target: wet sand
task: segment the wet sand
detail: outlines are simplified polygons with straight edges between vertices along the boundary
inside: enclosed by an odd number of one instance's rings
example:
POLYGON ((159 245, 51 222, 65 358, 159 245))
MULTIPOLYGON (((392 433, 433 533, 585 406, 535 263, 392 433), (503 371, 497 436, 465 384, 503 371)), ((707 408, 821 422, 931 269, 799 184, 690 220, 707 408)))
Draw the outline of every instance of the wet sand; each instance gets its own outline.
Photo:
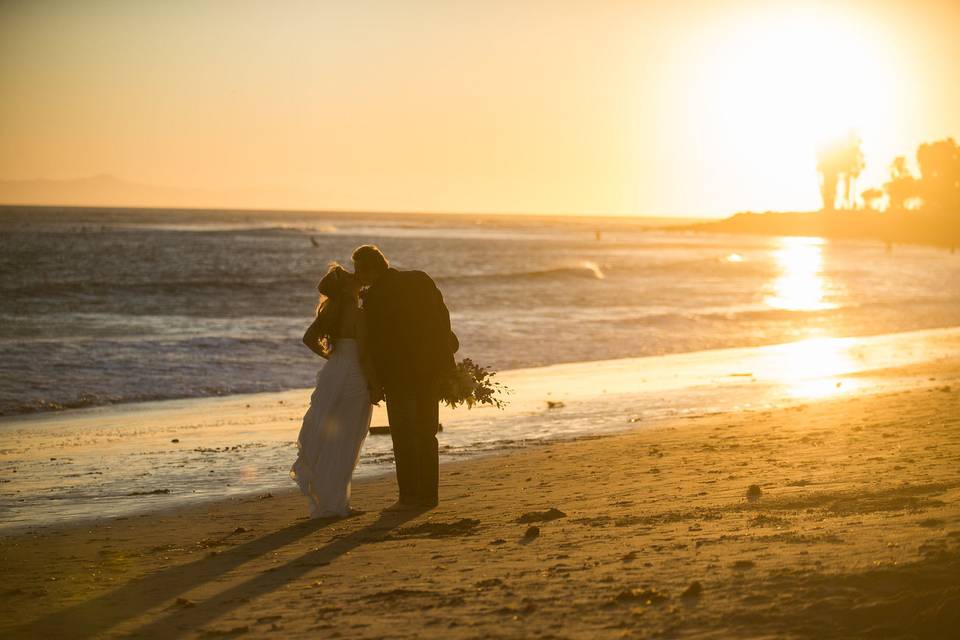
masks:
POLYGON ((769 410, 747 410, 672 419, 622 434, 530 448, 503 455, 443 465, 440 507, 426 512, 384 512, 396 496, 391 476, 356 483, 353 504, 365 513, 340 521, 306 521, 304 500, 290 493, 238 498, 81 526, 49 527, 3 539, 0 567, 5 582, 0 607, 0 637, 59 637, 427 637, 460 638, 493 637, 949 637, 960 621, 960 358, 944 358, 933 362, 869 372, 872 378, 910 379, 911 389, 830 399, 769 410))

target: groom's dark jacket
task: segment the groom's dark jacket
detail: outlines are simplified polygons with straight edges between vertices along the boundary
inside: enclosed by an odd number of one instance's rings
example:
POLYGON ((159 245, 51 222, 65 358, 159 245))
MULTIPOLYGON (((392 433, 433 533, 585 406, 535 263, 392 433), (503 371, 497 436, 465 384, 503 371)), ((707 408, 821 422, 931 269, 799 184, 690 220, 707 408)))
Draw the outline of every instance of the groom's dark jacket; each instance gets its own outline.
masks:
POLYGON ((431 384, 455 367, 454 353, 460 348, 457 338, 451 330, 449 314, 441 293, 431 278, 422 271, 402 271, 391 268, 363 293, 363 305, 372 357, 378 375, 386 389, 413 388, 431 384))

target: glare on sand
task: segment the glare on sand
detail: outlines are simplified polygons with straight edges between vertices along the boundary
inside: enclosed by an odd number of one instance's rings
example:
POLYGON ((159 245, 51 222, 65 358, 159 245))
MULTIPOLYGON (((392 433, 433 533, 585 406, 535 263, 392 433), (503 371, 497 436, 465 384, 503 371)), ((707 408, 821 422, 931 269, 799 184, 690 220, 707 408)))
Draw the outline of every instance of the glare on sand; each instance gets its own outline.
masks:
POLYGON ((778 376, 791 396, 798 397, 816 398, 853 390, 860 385, 855 379, 841 377, 859 369, 858 364, 851 355, 851 350, 859 341, 854 338, 814 338, 784 345, 777 348, 781 364, 778 376))
POLYGON ((766 297, 765 303, 777 309, 793 311, 814 311, 828 309, 836 306, 825 301, 825 288, 821 273, 823 264, 822 247, 824 240, 820 238, 794 237, 779 238, 780 245, 774 252, 774 257, 782 273, 772 284, 772 293, 766 297))
MULTIPOLYGON (((853 388, 855 382, 838 380, 837 376, 857 369, 849 353, 855 340, 823 337, 789 344, 781 346, 782 367, 777 375, 787 387, 790 394, 799 397, 821 397, 853 388)), ((825 284, 822 276, 823 260, 822 248, 825 242, 822 238, 802 237, 785 237, 778 239, 779 246, 772 253, 781 274, 771 283, 771 291, 764 302, 772 308, 790 311, 816 311, 835 307, 825 299, 825 284)))

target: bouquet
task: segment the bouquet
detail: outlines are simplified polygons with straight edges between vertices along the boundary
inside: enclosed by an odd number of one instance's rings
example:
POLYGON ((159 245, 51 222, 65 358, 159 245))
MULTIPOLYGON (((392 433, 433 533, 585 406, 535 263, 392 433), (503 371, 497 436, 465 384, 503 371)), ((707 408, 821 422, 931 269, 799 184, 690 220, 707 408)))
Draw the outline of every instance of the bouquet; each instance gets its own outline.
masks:
POLYGON ((493 380, 497 373, 487 368, 476 364, 471 359, 467 358, 457 363, 455 368, 448 377, 441 380, 440 385, 440 400, 452 408, 465 404, 469 409, 478 404, 482 405, 487 404, 502 409, 506 406, 507 402, 502 396, 509 393, 509 389, 504 385, 493 380))

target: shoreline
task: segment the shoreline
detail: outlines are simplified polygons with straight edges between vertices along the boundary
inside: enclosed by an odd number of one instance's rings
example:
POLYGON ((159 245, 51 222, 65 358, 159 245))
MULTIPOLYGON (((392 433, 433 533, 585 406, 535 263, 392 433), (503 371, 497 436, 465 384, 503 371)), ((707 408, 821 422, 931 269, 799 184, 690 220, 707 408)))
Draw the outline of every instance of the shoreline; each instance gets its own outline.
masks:
MULTIPOLYGON (((4 428, 17 428, 19 422, 28 427, 31 422, 54 422, 58 419, 84 418, 103 413, 109 419, 111 413, 130 413, 173 410, 193 411, 206 408, 215 409, 217 404, 264 399, 284 399, 289 396, 311 391, 313 387, 299 387, 284 390, 208 396, 156 399, 133 402, 124 402, 0 415, 0 436, 4 428)), ((643 362, 654 362, 658 360, 692 359, 713 354, 733 354, 780 348, 822 338, 812 337, 788 342, 669 353, 660 355, 636 356, 620 358, 566 362, 498 371, 498 376, 519 374, 565 368, 575 369, 596 366, 628 366, 643 362)), ((823 336, 824 340, 863 340, 892 338, 944 334, 951 338, 960 335, 960 326, 946 326, 886 333, 835 337, 823 336)))
POLYGON ((0 632, 6 637, 258 637, 279 631, 291 637, 329 636, 339 631, 354 637, 536 637, 617 638, 630 635, 817 637, 832 636, 941 637, 957 623, 956 577, 960 559, 960 357, 880 370, 878 376, 926 381, 925 385, 873 394, 834 397, 781 408, 756 408, 712 415, 679 417, 628 432, 528 448, 494 457, 444 463, 441 472, 441 506, 430 511, 396 513, 382 510, 396 498, 392 476, 356 482, 353 505, 366 512, 337 522, 305 520, 306 504, 298 494, 239 498, 89 524, 25 533, 4 539, 0 562, 9 587, 0 606, 0 632))
MULTIPOLYGON (((311 389, 281 392, 91 408, 53 414, 22 416, 0 423, 0 505, 5 513, 0 538, 59 521, 87 522, 161 511, 180 506, 292 490, 286 472, 294 457, 294 441, 311 389)), ((560 365, 503 372, 500 379, 514 390, 509 408, 502 412, 487 407, 454 411, 442 408, 441 460, 446 462, 554 443, 647 428, 678 417, 793 406, 832 397, 857 397, 932 384, 907 371, 937 358, 960 357, 960 327, 870 337, 826 339, 778 345, 560 365)), ((388 436, 369 436, 355 478, 392 473, 392 452, 388 436)), ((373 426, 387 423, 383 407, 375 409, 373 426)))

